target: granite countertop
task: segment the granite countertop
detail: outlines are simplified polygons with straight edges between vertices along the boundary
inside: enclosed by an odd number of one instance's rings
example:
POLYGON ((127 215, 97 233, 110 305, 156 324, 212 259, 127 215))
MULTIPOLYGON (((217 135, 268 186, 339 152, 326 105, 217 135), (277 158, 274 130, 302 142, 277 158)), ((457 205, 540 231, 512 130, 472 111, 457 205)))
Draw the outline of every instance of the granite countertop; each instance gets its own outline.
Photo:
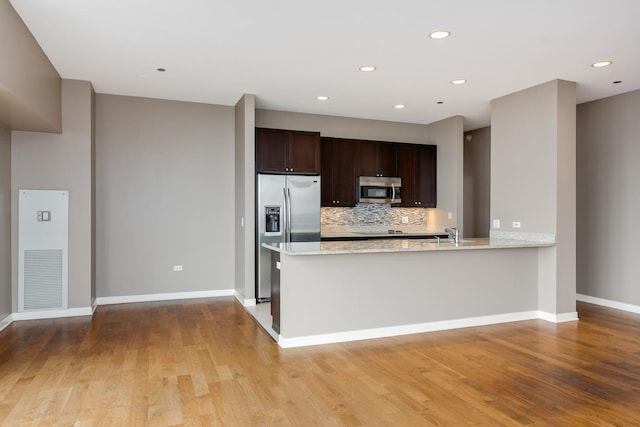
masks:
POLYGON ((556 243, 532 240, 525 240, 486 238, 474 238, 472 239, 463 239, 457 244, 448 239, 441 239, 439 244, 436 239, 378 239, 351 241, 300 242, 282 243, 272 245, 262 244, 266 248, 289 255, 321 255, 344 254, 399 252, 432 251, 498 249, 548 247, 556 243))

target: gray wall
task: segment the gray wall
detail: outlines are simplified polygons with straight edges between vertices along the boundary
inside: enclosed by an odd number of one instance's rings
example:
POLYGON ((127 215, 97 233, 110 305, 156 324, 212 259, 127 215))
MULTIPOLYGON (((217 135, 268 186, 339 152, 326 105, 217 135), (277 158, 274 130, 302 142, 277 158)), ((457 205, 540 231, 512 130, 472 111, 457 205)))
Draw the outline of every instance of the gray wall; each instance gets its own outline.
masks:
POLYGON ((491 104, 492 115, 491 130, 492 134, 491 161, 491 218, 501 219, 501 230, 509 230, 548 233, 556 233, 556 189, 557 91, 556 86, 552 84, 544 84, 493 100, 491 104), (513 221, 521 222, 522 229, 514 229, 511 225, 513 221))
POLYGON ((97 297, 104 297, 228 289, 234 289, 234 108, 221 106, 98 94, 96 101, 97 288, 97 297), (183 265, 183 272, 173 272, 172 265, 183 265))
POLYGON ((12 312, 11 295, 12 297, 11 280, 11 133, 9 130, 0 128, 0 322, 12 312))
POLYGON ((539 286, 539 307, 542 311, 558 314, 575 312, 576 267, 575 252, 576 185, 575 140, 576 117, 575 83, 559 80, 555 80, 491 101, 491 219, 499 218, 502 223, 501 230, 551 234, 556 235, 556 247, 540 249, 539 286), (511 228, 512 221, 521 221, 521 228, 511 228))
POLYGON ((91 288, 90 292, 92 305, 94 303, 97 296, 96 273, 97 258, 96 251, 97 246, 96 241, 96 164, 96 120, 95 107, 96 95, 92 88, 91 95, 91 151, 90 155, 91 167, 91 241, 91 288))
POLYGON ((235 238, 235 289, 238 295, 242 298, 244 303, 248 303, 255 298, 255 196, 255 95, 245 94, 235 106, 235 216, 234 220, 235 238))
POLYGON ((286 112, 280 111, 257 109, 255 114, 256 126, 261 127, 312 131, 321 132, 322 136, 331 137, 375 140, 379 141, 402 142, 422 144, 426 143, 427 135, 427 127, 423 125, 363 119, 311 114, 286 112))
POLYGON ((640 305, 640 288, 638 284, 638 260, 640 256, 640 231, 637 226, 640 209, 640 169, 637 164, 640 159, 640 144, 638 144, 640 132, 640 90, 579 105, 577 111, 578 231, 577 235, 578 293, 634 305, 640 305))
POLYGON ((92 273, 92 178, 91 162, 92 150, 92 102, 93 90, 90 82, 73 80, 64 80, 62 101, 63 117, 63 132, 59 134, 13 131, 12 136, 12 249, 14 270, 12 275, 14 310, 17 311, 17 247, 18 189, 69 190, 69 308, 87 307, 91 305, 92 273))
POLYGON ((19 130, 57 132, 61 131, 61 78, 8 0, 0 0, 0 128, 19 130))
POLYGON ((491 158, 491 127, 486 127, 465 133, 464 138, 464 228, 466 237, 489 237, 490 213, 491 158))
POLYGON ((428 225, 453 226, 460 229, 461 235, 465 235, 463 221, 464 217, 463 206, 463 129, 464 125, 462 116, 456 116, 427 125, 428 138, 427 143, 437 145, 437 209, 428 209, 428 225), (448 218, 450 213, 453 218, 448 218))

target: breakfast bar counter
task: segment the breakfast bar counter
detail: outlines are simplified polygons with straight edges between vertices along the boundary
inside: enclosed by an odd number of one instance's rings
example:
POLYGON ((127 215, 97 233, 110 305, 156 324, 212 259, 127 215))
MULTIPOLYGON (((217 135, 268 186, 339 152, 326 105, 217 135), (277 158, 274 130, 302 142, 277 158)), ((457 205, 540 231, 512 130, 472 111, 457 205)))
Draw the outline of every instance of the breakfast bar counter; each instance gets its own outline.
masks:
POLYGON ((470 239, 463 239, 456 243, 447 238, 436 239, 430 238, 428 239, 393 239, 345 241, 303 242, 280 243, 272 246, 263 245, 269 249, 289 255, 320 255, 393 252, 428 251, 461 250, 498 249, 554 246, 553 242, 526 240, 478 238, 470 239))
POLYGON ((539 274, 539 259, 548 251, 555 251, 555 243, 530 240, 493 239, 464 239, 457 244, 445 239, 389 239, 361 241, 298 242, 264 246, 272 250, 272 306, 273 328, 277 333, 279 346, 291 347, 364 339, 546 317, 538 308, 539 287, 547 278, 539 274))

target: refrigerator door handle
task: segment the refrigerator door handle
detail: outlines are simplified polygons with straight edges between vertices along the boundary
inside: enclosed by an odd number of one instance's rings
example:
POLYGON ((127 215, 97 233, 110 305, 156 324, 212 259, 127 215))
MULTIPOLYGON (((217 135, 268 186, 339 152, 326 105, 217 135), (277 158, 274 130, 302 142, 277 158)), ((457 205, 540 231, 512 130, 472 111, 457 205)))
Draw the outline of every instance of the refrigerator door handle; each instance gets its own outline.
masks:
POLYGON ((283 242, 289 242, 288 227, 288 206, 287 189, 283 187, 283 196, 284 200, 283 207, 284 205, 283 214, 283 242))
POLYGON ((287 207, 286 211, 287 219, 287 242, 291 242, 291 229, 292 231, 291 222, 291 195, 290 190, 288 187, 286 191, 287 201, 287 207))

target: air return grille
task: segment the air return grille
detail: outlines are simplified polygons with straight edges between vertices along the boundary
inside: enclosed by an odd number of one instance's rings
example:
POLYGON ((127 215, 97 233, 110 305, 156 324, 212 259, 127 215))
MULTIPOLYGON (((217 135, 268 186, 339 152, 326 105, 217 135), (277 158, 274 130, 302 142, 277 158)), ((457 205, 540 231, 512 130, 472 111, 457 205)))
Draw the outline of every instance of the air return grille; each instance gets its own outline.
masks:
POLYGON ((24 255, 24 310, 36 310, 62 308, 64 303, 63 298, 63 250, 25 250, 24 255))
POLYGON ((68 305, 68 218, 69 192, 62 190, 43 190, 19 189, 18 220, 18 312, 32 312, 67 309, 68 305))

